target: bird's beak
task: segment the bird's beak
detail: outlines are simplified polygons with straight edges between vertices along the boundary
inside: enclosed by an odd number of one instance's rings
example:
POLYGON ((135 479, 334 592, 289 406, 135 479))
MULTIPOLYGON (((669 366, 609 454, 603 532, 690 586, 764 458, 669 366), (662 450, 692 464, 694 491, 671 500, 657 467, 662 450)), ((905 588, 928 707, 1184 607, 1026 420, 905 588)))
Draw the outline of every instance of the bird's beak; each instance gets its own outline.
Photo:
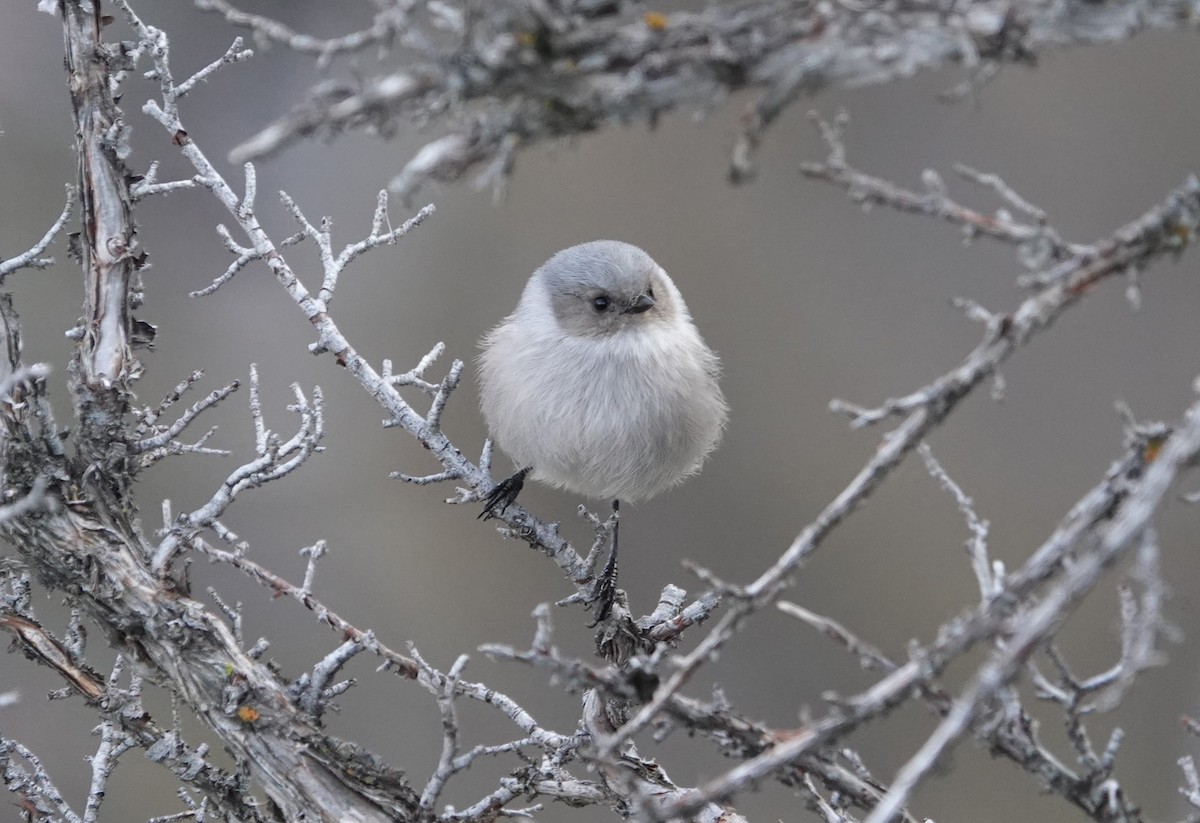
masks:
POLYGON ((653 298, 646 294, 639 294, 625 311, 624 313, 635 314, 641 314, 655 306, 655 302, 653 298))

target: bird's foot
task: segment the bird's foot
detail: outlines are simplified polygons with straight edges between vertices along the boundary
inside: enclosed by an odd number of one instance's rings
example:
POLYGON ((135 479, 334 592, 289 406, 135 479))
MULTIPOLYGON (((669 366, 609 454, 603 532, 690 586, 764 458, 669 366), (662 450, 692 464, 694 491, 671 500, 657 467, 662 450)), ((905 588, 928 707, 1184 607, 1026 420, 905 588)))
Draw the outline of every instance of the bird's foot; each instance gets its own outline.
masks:
POLYGON ((525 478, 532 469, 527 466, 494 486, 485 499, 485 506, 476 519, 490 520, 497 517, 504 512, 507 507, 515 501, 523 487, 525 478))
MULTIPOLYGON (((592 590, 590 604, 594 604, 596 618, 594 622, 589 624, 589 628, 593 628, 606 619, 610 615, 616 598, 618 540, 619 518, 613 525, 610 551, 607 561, 592 590)), ((614 515, 619 516, 619 502, 614 500, 613 505, 614 515)))
POLYGON ((594 606, 595 619, 588 627, 593 628, 600 624, 610 615, 616 599, 616 587, 617 577, 615 570, 610 574, 606 565, 605 572, 598 578, 592 590, 591 595, 590 605, 594 606))

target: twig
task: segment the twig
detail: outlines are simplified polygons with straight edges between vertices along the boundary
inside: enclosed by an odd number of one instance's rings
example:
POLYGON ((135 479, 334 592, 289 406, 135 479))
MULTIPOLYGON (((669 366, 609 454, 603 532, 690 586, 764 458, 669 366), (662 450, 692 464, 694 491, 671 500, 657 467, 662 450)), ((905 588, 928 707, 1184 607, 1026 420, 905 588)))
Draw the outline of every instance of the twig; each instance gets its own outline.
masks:
POLYGON ((866 823, 885 823, 904 805, 913 788, 934 766, 939 758, 965 731, 981 705, 1017 672, 1022 662, 1065 617, 1070 608, 1095 585, 1101 573, 1134 543, 1144 538, 1149 521, 1180 470, 1200 453, 1200 402, 1188 410, 1184 423, 1167 441, 1160 456, 1147 467, 1145 478, 1132 492, 1109 526, 1103 530, 1099 544, 1071 567, 1062 581, 1050 590, 1038 605, 1029 611, 1004 649, 996 652, 958 699, 950 713, 921 748, 900 771, 884 799, 867 819, 866 823))
POLYGON ((954 499, 967 524, 971 537, 966 543, 967 551, 979 588, 981 597, 985 602, 998 594, 1000 590, 1000 582, 1004 576, 1003 564, 997 563, 994 568, 988 557, 988 545, 989 523, 978 516, 972 501, 935 458, 927 443, 920 443, 918 450, 928 472, 954 499))
POLYGON ((939 175, 930 169, 924 173, 925 191, 919 192, 903 188, 881 178, 861 172, 847 163, 843 138, 849 117, 842 111, 831 126, 814 112, 810 114, 829 150, 829 155, 823 163, 807 162, 801 165, 802 174, 810 178, 826 181, 845 189, 850 197, 858 203, 884 205, 902 211, 934 217, 962 227, 968 240, 980 235, 1012 244, 1023 250, 1023 262, 1036 269, 1048 261, 1061 261, 1089 252, 1089 247, 1066 243, 1048 223, 1045 212, 1030 204, 1008 187, 998 175, 982 173, 960 164, 955 169, 969 180, 992 189, 1003 199, 1033 218, 1033 223, 1020 222, 1004 209, 989 215, 964 206, 949 196, 939 175))
POLYGON ((259 398, 257 369, 252 363, 250 375, 250 410, 255 433, 257 459, 243 465, 230 474, 206 504, 188 514, 181 515, 172 523, 166 526, 162 539, 153 552, 152 567, 160 571, 166 568, 184 544, 200 531, 216 522, 240 493, 284 477, 297 469, 313 454, 319 451, 324 432, 323 396, 319 387, 314 388, 311 404, 296 383, 292 387, 297 402, 288 409, 301 417, 300 425, 295 435, 285 441, 266 428, 259 398))
POLYGON ((416 662, 410 658, 391 649, 377 640, 372 632, 359 629, 326 606, 305 588, 296 586, 263 566, 238 553, 216 548, 198 536, 192 536, 188 541, 192 548, 214 560, 232 566, 273 591, 276 596, 283 595, 289 596, 317 615, 319 620, 352 640, 361 643, 363 648, 385 659, 389 664, 394 665, 407 677, 416 677, 418 669, 416 662))
POLYGON ((184 411, 176 421, 169 426, 154 425, 158 417, 198 380, 203 372, 197 371, 181 384, 152 412, 147 410, 138 428, 140 433, 148 430, 153 432, 130 444, 129 448, 133 454, 141 454, 174 447, 175 453, 194 452, 227 455, 228 451, 199 448, 201 444, 211 436, 213 429, 195 445, 171 444, 174 439, 203 412, 225 399, 240 387, 239 381, 233 381, 222 388, 213 391, 184 411))
POLYGON ((437 767, 429 779, 421 795, 419 806, 425 813, 430 814, 446 783, 458 769, 455 768, 458 751, 458 726, 454 703, 455 693, 458 680, 468 660, 467 655, 460 655, 445 676, 443 689, 437 698, 442 720, 443 744, 437 767))
POLYGON ((176 100, 188 94, 197 84, 204 81, 223 66, 250 59, 254 54, 253 50, 243 48, 243 38, 236 37, 224 55, 198 71, 189 78, 173 87, 176 100))
POLYGON ((1005 359, 1048 326, 1097 282, 1145 259, 1165 255, 1177 248, 1179 231, 1200 228, 1200 179, 1191 178, 1161 204, 1115 234, 1122 240, 1107 244, 1102 257, 1073 258, 1076 267, 1070 277, 1026 299, 994 335, 990 334, 964 359, 961 365, 910 397, 903 405, 888 403, 887 414, 905 412, 906 420, 886 435, 871 459, 844 490, 801 532, 770 568, 750 584, 693 651, 681 659, 679 668, 660 688, 654 697, 602 748, 610 750, 648 725, 670 695, 676 692, 703 662, 716 653, 753 613, 774 600, 788 585, 794 572, 821 544, 827 534, 873 492, 911 450, 1005 359))
POLYGON ((325 65, 335 56, 359 51, 373 46, 387 50, 409 24, 410 3, 396 3, 381 7, 375 16, 371 27, 342 37, 322 39, 296 32, 286 25, 264 16, 242 12, 224 0, 195 0, 198 8, 223 15, 228 24, 249 28, 257 39, 274 42, 300 53, 316 55, 319 59, 319 65, 325 65))
POLYGON ((60 815, 64 823, 83 823, 82 819, 69 806, 55 785, 38 757, 29 749, 17 741, 0 736, 0 777, 8 791, 21 798, 25 812, 31 817, 60 815), (23 767, 14 761, 14 756, 23 759, 29 768, 23 767))
POLYGON ((106 721, 98 727, 101 737, 101 742, 95 754, 89 758, 93 770, 83 817, 84 823, 94 823, 98 818, 100 807, 106 794, 108 781, 121 755, 136 745, 131 737, 116 730, 112 722, 106 721))
POLYGON ((157 182, 158 161, 152 161, 145 174, 135 181, 130 188, 130 194, 135 202, 156 194, 166 194, 176 191, 195 188, 201 181, 196 177, 161 183, 157 182))
POLYGON ((782 612, 798 619, 844 646, 849 653, 856 656, 864 669, 878 669, 889 672, 893 671, 897 668, 896 664, 874 646, 859 638, 841 624, 831 618, 814 613, 794 603, 783 601, 777 603, 777 608, 782 612))
POLYGON ((372 632, 367 632, 363 640, 349 638, 333 650, 314 666, 312 672, 303 674, 293 686, 292 690, 299 705, 315 717, 320 719, 330 699, 346 691, 355 684, 352 679, 331 686, 331 682, 344 665, 369 646, 379 648, 372 632))
MULTIPOLYGON (((1005 596, 977 606, 974 610, 940 627, 936 644, 910 651, 910 659, 867 690, 853 697, 839 699, 833 711, 799 730, 768 741, 758 737, 748 750, 754 757, 699 788, 694 796, 679 799, 655 819, 668 820, 704 803, 747 788, 789 763, 801 763, 810 770, 820 770, 807 758, 824 743, 899 704, 977 642, 1002 630, 1014 604, 1024 601, 1035 587, 1056 573, 1065 555, 1104 523, 1127 497, 1134 478, 1145 479, 1138 449, 1133 444, 1130 454, 1112 466, 1103 481, 1073 507, 1054 533, 1031 556, 1022 567, 1005 578, 1005 596)), ((1075 792, 1079 779, 1049 761, 1035 750, 1036 773, 1065 796, 1082 807, 1088 799, 1075 792)), ((1009 756, 1021 763, 1029 761, 1030 751, 1017 740, 998 736, 1009 756)), ((664 708, 678 712, 688 704, 681 697, 673 696, 664 701, 664 708)), ((949 703, 939 698, 935 704, 939 711, 949 711, 949 703)), ((605 688, 612 689, 612 683, 597 679, 605 688)), ((628 731, 631 720, 620 731, 628 731)))
POLYGON ((0 281, 9 274, 21 268, 30 268, 41 269, 53 265, 55 259, 39 257, 46 249, 65 225, 73 210, 76 202, 76 190, 74 186, 68 185, 66 202, 62 211, 59 216, 39 241, 26 251, 21 254, 11 258, 0 260, 0 281))

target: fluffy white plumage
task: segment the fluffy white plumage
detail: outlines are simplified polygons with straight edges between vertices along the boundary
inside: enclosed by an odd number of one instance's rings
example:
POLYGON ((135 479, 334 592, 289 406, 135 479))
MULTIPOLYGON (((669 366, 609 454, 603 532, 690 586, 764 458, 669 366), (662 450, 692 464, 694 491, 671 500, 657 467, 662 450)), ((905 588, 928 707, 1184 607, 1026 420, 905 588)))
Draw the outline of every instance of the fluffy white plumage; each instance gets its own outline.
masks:
POLYGON ((716 447, 727 417, 727 407, 717 382, 720 361, 699 335, 678 289, 664 270, 640 248, 616 241, 594 241, 560 251, 532 275, 514 312, 483 339, 480 361, 481 407, 492 437, 522 467, 532 467, 535 479, 591 497, 636 502, 657 495, 698 471, 707 454, 716 447))

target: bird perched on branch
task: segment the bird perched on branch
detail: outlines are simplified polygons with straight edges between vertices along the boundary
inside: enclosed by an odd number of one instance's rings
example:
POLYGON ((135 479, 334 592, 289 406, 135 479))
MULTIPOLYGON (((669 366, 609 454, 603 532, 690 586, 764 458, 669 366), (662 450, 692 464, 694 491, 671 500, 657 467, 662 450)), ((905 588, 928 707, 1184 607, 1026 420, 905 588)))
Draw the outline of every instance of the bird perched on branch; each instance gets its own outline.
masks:
MULTIPOLYGON (((719 440, 729 411, 718 384, 719 361, 697 331, 680 291, 665 271, 642 249, 624 242, 601 240, 570 247, 554 255, 531 276, 513 313, 483 338, 479 365, 482 411, 493 439, 512 457, 520 470, 491 489, 480 517, 493 518, 514 501, 527 477, 591 497, 634 502, 649 499, 696 473, 719 440)), ((597 620, 606 618, 614 594, 617 538, 614 528, 612 550, 597 586, 597 620)))

